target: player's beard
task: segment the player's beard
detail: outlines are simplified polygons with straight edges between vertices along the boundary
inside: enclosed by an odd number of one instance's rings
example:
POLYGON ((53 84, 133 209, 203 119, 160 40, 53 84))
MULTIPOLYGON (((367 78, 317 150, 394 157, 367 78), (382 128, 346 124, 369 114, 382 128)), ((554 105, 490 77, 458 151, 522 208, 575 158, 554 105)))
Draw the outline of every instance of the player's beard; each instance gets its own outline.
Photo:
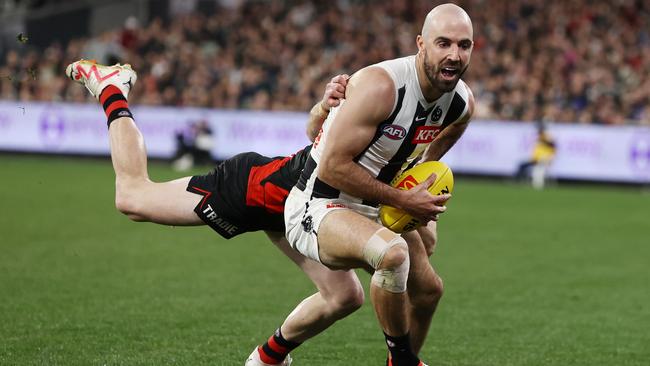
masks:
POLYGON ((428 80, 434 88, 444 93, 452 91, 456 86, 458 82, 467 69, 468 65, 465 65, 459 72, 455 80, 453 81, 448 81, 441 78, 441 73, 442 67, 447 65, 433 65, 429 63, 428 59, 428 55, 426 49, 424 49, 423 56, 423 62, 425 74, 428 80))

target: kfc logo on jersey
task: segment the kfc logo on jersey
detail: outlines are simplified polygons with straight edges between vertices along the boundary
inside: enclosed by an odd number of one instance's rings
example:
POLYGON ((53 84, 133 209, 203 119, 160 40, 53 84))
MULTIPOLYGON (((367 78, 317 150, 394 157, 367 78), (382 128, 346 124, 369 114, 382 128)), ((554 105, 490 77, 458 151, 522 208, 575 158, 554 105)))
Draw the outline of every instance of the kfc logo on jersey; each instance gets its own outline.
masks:
POLYGON ((420 183, 411 175, 409 175, 400 182, 399 183, 395 188, 407 190, 411 189, 420 183))
POLYGON ((412 144, 419 144, 428 143, 432 142, 437 135, 441 127, 435 126, 421 126, 416 129, 414 136, 412 140, 412 144))
POLYGON ((390 125, 385 125, 382 129, 382 131, 383 135, 393 140, 398 140, 403 139, 406 135, 406 131, 403 127, 396 125, 392 125, 388 124, 390 125))

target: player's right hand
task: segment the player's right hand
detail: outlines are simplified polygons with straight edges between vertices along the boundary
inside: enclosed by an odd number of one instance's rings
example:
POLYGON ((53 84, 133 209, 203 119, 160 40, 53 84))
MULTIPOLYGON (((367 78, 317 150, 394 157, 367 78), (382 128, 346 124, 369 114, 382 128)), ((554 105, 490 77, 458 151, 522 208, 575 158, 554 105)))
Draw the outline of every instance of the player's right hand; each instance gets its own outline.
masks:
POLYGON ((321 102, 321 106, 324 110, 329 111, 329 109, 335 107, 339 105, 341 100, 345 98, 345 92, 348 80, 350 76, 346 74, 335 75, 331 80, 326 86, 325 92, 323 98, 321 102))
POLYGON ((425 223, 432 221, 437 221, 438 215, 446 211, 446 207, 444 204, 451 196, 450 194, 432 195, 427 189, 436 181, 436 174, 433 173, 423 182, 417 185, 411 189, 402 191, 402 203, 400 208, 409 214, 425 223))

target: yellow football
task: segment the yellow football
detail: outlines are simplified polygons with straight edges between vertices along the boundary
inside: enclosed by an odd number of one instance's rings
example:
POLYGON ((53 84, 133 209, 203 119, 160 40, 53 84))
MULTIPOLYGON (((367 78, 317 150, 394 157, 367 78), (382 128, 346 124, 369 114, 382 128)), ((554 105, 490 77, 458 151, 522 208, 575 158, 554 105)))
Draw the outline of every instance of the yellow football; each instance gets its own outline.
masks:
MULTIPOLYGON (((432 173, 436 173, 436 180, 427 190, 434 195, 439 195, 452 192, 454 183, 452 171, 446 164, 438 161, 431 161, 419 164, 410 169, 405 170, 403 173, 393 179, 391 186, 400 189, 407 190, 426 180, 432 173)), ((388 228, 397 233, 407 232, 416 229, 422 224, 419 220, 399 209, 386 205, 382 205, 379 212, 379 216, 383 225, 388 228)))

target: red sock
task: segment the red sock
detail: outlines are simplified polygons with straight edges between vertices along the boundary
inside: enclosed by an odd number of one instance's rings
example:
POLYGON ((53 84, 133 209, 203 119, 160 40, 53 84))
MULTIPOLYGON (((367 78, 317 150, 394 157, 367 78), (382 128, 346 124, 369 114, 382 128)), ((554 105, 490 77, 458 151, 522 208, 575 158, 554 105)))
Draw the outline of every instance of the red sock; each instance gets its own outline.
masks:
POLYGON ((120 90, 120 89, 113 85, 108 85, 101 93, 99 99, 108 119, 107 124, 110 128, 110 123, 117 118, 126 117, 134 118, 128 106, 128 102, 120 90))
POLYGON ((264 345, 258 348, 261 361, 268 364, 278 364, 282 362, 291 351, 300 345, 300 343, 288 341, 282 335, 278 327, 274 335, 272 335, 264 345))

